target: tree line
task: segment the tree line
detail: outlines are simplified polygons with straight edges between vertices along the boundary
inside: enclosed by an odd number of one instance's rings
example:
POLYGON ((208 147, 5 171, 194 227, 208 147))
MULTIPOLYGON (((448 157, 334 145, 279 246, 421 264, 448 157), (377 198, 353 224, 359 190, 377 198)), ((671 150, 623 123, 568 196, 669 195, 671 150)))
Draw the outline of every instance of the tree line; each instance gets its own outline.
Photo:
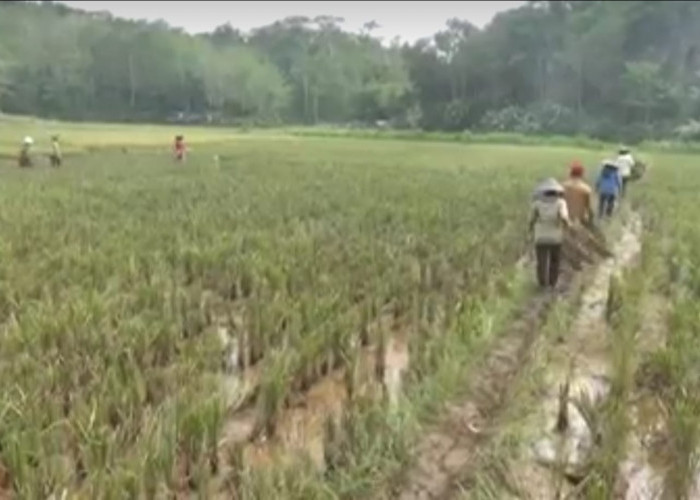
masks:
POLYGON ((0 1, 0 108, 3 112, 73 120, 202 122, 257 125, 308 124, 377 125, 452 131, 506 131, 539 134, 578 134, 632 142, 641 138, 700 137, 700 2, 671 1, 532 1, 519 8, 500 13, 482 30, 465 20, 449 20, 444 30, 412 44, 382 41, 373 34, 377 24, 369 21, 359 34, 343 30, 341 19, 328 16, 287 18, 245 34, 227 24, 209 33, 194 36, 160 22, 123 20, 106 13, 89 13, 52 2, 0 1))

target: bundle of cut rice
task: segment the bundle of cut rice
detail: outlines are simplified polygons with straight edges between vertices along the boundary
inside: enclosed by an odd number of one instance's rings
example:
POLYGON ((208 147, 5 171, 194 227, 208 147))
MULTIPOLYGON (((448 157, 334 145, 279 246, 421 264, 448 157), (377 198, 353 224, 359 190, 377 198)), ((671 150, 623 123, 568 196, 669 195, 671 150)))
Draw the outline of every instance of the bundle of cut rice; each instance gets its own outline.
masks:
POLYGON ((580 225, 576 225, 566 231, 562 250, 564 259, 573 268, 577 270, 581 269, 584 264, 593 264, 602 258, 606 258, 612 255, 606 245, 605 239, 601 231, 594 226, 586 227, 580 225))
POLYGON ((637 160, 632 168, 630 179, 631 181, 635 181, 641 179, 644 175, 647 169, 646 163, 640 160, 637 160))

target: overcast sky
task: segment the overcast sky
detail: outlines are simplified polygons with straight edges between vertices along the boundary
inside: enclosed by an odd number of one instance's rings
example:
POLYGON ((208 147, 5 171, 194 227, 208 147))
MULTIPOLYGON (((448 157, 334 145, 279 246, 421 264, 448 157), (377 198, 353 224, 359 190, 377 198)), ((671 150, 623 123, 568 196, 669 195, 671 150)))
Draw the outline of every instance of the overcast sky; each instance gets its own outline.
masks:
POLYGON ((330 15, 345 18, 344 28, 355 32, 366 22, 374 20, 382 27, 374 32, 388 41, 397 36, 402 40, 412 42, 423 37, 430 36, 444 27, 447 20, 454 17, 467 20, 480 27, 488 23, 497 12, 524 5, 524 1, 368 1, 193 1, 63 1, 68 5, 86 10, 107 11, 118 17, 153 20, 163 19, 170 25, 183 28, 192 33, 209 31, 229 21, 232 26, 246 32, 289 16, 305 16, 330 15))

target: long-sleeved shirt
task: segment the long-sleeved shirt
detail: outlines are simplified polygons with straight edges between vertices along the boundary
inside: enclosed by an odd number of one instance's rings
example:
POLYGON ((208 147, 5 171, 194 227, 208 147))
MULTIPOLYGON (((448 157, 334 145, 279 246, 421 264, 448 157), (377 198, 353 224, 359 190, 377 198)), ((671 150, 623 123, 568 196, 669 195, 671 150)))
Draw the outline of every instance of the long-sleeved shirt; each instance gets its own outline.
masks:
POLYGON ((584 180, 576 178, 569 178, 561 184, 564 188, 564 198, 566 202, 570 219, 576 222, 585 222, 592 212, 591 200, 592 190, 584 180))
POLYGON ((619 155, 616 161, 619 167, 619 173, 622 178, 626 178, 630 176, 635 163, 635 161, 630 153, 628 153, 623 155, 619 155))
POLYGON ((604 166, 596 182, 596 189, 599 194, 611 196, 618 196, 621 190, 621 177, 617 169, 608 166, 604 166))
POLYGON ((532 205, 530 222, 534 227, 534 239, 536 244, 562 244, 564 236, 564 228, 570 223, 566 200, 556 197, 540 197, 534 201, 532 205))

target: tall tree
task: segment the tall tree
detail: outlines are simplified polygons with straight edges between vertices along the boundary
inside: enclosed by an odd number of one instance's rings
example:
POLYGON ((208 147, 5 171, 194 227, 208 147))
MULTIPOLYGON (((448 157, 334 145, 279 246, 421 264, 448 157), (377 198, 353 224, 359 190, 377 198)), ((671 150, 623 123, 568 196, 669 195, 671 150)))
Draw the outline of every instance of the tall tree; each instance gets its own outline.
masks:
POLYGON ((394 124, 444 130, 493 129, 545 133, 584 133, 607 138, 670 134, 685 122, 700 119, 700 3, 651 1, 608 2, 588 1, 533 1, 495 16, 491 23, 480 31, 466 20, 453 19, 431 37, 400 47, 375 36, 378 25, 370 21, 356 34, 343 29, 343 20, 329 16, 287 18, 245 34, 227 23, 207 34, 192 36, 161 23, 127 21, 105 13, 88 13, 51 2, 0 2, 0 106, 5 112, 73 119, 164 121, 176 116, 197 119, 208 116, 228 122, 347 123, 354 120, 368 124, 384 119, 394 124))

